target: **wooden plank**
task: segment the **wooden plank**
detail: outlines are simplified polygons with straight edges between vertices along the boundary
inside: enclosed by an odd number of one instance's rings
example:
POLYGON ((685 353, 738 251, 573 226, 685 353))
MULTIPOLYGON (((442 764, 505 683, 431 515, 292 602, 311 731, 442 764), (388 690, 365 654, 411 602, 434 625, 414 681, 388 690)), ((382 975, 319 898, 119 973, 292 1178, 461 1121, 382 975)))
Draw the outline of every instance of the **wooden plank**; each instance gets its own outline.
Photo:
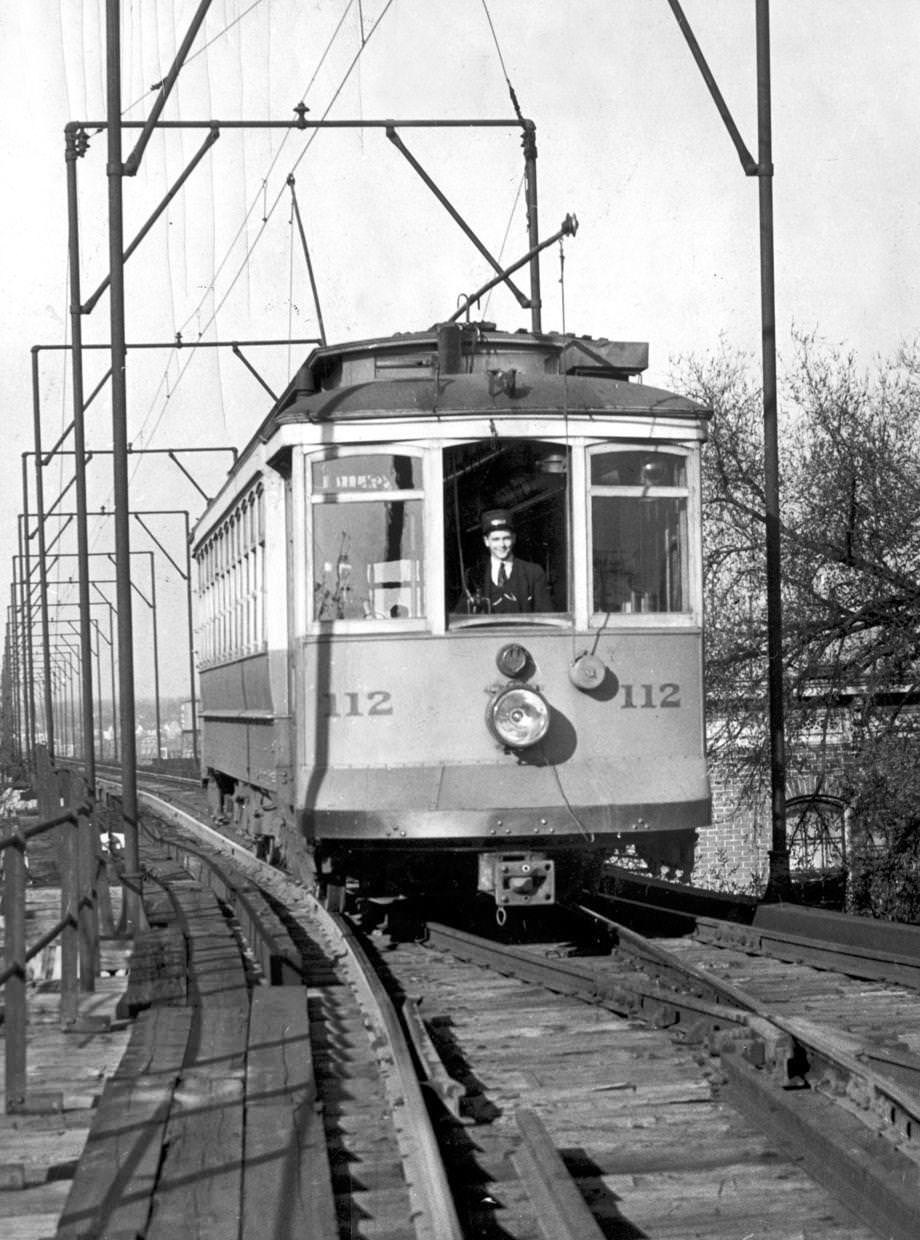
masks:
POLYGON ((162 1144, 174 1089, 189 1040, 193 1015, 190 1008, 161 1006, 143 1013, 135 1025, 131 1040, 116 1074, 107 1084, 60 1219, 56 1240, 98 1240, 102 1236, 143 1234, 159 1172, 162 1144))
POLYGON ((52 1235, 65 1198, 67 1187, 66 1182, 59 1181, 34 1188, 28 1188, 20 1191, 0 1193, 0 1235, 5 1240, 45 1240, 52 1235))
POLYGON ((301 956, 287 930, 258 887, 246 878, 223 868, 220 855, 202 850, 183 850, 178 854, 183 866, 203 887, 212 891, 218 899, 229 905, 250 942, 266 977, 273 984, 303 984, 301 956))
POLYGON ((168 880, 178 922, 138 941, 136 959, 132 961, 133 1001, 155 1004, 140 1021, 118 1073, 108 1089, 82 1159, 59 1231, 60 1238, 182 1234, 189 1218, 196 1218, 197 1235, 236 1236, 238 1223, 242 1151, 242 1097, 248 1010, 247 982, 238 947, 214 896, 169 862, 168 880), (163 1006, 167 1002, 187 999, 188 1006, 163 1006))
POLYGON ((145 1008, 157 1003, 184 1003, 187 992, 187 950, 185 937, 176 926, 147 931, 137 936, 129 963, 127 988, 116 1010, 117 1017, 131 1019, 145 1008))
POLYGON ((721 1062, 728 1081, 727 1098, 755 1117, 759 1127, 772 1133, 785 1150, 794 1149, 809 1175, 858 1218, 892 1240, 915 1240, 920 1233, 920 1167, 905 1154, 887 1142, 869 1125, 813 1090, 785 1090, 767 1074, 757 1073, 737 1055, 723 1054, 721 1062))
POLYGON ((301 957, 287 930, 262 893, 255 885, 244 881, 234 890, 232 903, 234 911, 257 955, 266 978, 273 985, 302 985, 304 980, 301 957))
POLYGON ((565 1237, 582 1240, 602 1240, 602 1233, 536 1113, 525 1108, 518 1108, 514 1113, 522 1138, 521 1144, 512 1159, 527 1184, 529 1198, 534 1204, 542 1233, 550 1240, 561 1240, 565 1237))
POLYGON ((194 1219, 196 1240, 227 1240, 238 1235, 242 1183, 245 1055, 249 1019, 248 1000, 246 990, 222 990, 203 999, 197 1010, 192 1050, 175 1089, 164 1139, 163 1156, 152 1210, 145 1240, 170 1240, 187 1233, 189 1219, 194 1219))
POLYGON ((307 1236, 314 1240, 334 1239, 338 1234, 322 1117, 317 1111, 306 990, 289 987, 259 987, 253 990, 246 1076, 245 1143, 241 1240, 292 1240, 307 1236))
POLYGON ((203 888, 190 880, 187 884, 177 884, 172 890, 179 912, 181 925, 188 944, 189 994, 190 1001, 197 1003, 216 996, 227 995, 235 1002, 246 989, 247 983, 238 943, 232 933, 212 891, 203 888))

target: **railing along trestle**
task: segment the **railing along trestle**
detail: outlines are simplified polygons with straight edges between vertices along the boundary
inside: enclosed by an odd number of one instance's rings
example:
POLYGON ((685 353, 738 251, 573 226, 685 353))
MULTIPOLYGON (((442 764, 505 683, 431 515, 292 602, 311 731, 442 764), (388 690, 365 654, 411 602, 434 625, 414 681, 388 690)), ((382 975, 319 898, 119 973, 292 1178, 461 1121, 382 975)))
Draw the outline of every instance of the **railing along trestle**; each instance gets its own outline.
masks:
POLYGON ((0 981, 4 989, 5 1089, 7 1113, 59 1109, 60 1099, 27 1090, 28 964, 59 939, 60 943, 60 1024, 63 1032, 85 1032, 86 1022, 80 1019, 79 995, 93 991, 100 968, 100 914, 105 935, 114 936, 106 857, 101 852, 94 794, 78 772, 54 769, 45 750, 37 752, 34 776, 40 822, 24 825, 20 816, 12 820, 12 830, 0 835, 0 862, 3 872, 4 958, 0 981), (33 842, 51 832, 57 832, 57 864, 61 890, 60 919, 29 945, 26 935, 29 848, 33 842))

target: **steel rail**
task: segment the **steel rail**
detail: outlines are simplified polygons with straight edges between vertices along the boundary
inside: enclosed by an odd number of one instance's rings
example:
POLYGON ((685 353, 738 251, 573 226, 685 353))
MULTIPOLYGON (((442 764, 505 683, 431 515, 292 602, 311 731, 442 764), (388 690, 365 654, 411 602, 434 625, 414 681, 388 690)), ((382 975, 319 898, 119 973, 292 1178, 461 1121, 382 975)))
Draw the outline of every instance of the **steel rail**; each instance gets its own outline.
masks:
POLYGON ((524 1108, 515 1110, 515 1119, 521 1138, 521 1144, 512 1155, 512 1160, 534 1206, 540 1230, 546 1240, 603 1240, 603 1233, 568 1171, 542 1122, 534 1111, 524 1108))
POLYGON ((392 1070, 385 1073, 394 1121, 407 1164, 409 1188, 417 1203, 418 1214, 414 1221, 419 1240, 463 1240, 463 1231, 458 1218, 435 1134, 431 1124, 408 1044, 394 1006, 350 925, 341 914, 327 912, 318 905, 323 920, 328 918, 331 929, 348 954, 348 963, 355 989, 362 997, 364 1010, 373 1021, 377 1034, 378 1058, 389 1058, 392 1070))
MULTIPOLYGON (((765 955, 818 968, 837 969, 854 976, 897 983, 920 990, 920 928, 905 924, 880 922, 869 918, 847 917, 797 905, 767 904, 750 909, 752 920, 740 922, 698 913, 677 903, 662 904, 618 894, 594 893, 591 901, 642 917, 641 925, 653 920, 660 933, 669 934, 668 925, 673 926, 675 935, 691 931, 698 941, 765 955)), ((679 902, 681 892, 677 890, 674 897, 679 902)))
MULTIPOLYGON (((407 1168, 407 1181, 419 1212, 413 1220, 419 1240, 462 1240, 463 1234, 410 1049, 409 1039, 430 1087, 456 1115, 463 1087, 447 1075, 416 1006, 404 1004, 402 1014, 408 1033, 408 1040, 399 1016, 348 920, 340 914, 329 912, 316 902, 313 912, 331 939, 338 942, 363 1008, 373 1022, 379 1059, 389 1060, 385 1074, 394 1120, 407 1168)), ((601 1232, 537 1115, 523 1109, 515 1114, 521 1141, 513 1160, 529 1199, 533 1202, 545 1240, 600 1240, 601 1232)), ((176 807, 147 792, 138 791, 139 802, 176 825, 184 828, 242 860, 255 872, 277 877, 277 872, 235 842, 176 807)))
MULTIPOLYGON (((140 766, 138 770, 138 778, 153 783, 162 783, 191 791, 201 789, 201 782, 200 778, 150 770, 140 766)), ((117 784, 117 768, 113 763, 96 763, 96 770, 102 774, 106 783, 111 786, 117 784)))
MULTIPOLYGON (((727 1008, 736 1007, 758 1019, 760 1036, 771 1027, 777 1031, 771 1041, 778 1046, 783 1034, 805 1053, 811 1076, 837 1077, 846 1082, 846 1092, 859 1100, 860 1106, 869 1110, 913 1149, 914 1156, 920 1158, 920 1058, 914 1062, 914 1088, 906 1088, 872 1067, 859 1057, 864 1049, 861 1041, 838 1032, 831 1035, 822 1027, 802 1019, 783 1016, 738 986, 695 967, 665 948, 606 918, 601 918, 617 935, 621 949, 660 968, 674 977, 679 985, 703 988, 727 1008)), ((578 906, 587 916, 597 919, 600 915, 588 906, 578 906)))
MULTIPOLYGON (((345 917, 329 912, 311 896, 311 913, 331 938, 339 943, 356 993, 361 997, 366 1017, 374 1023, 376 1050, 390 1098, 392 1113, 405 1161, 407 1183, 417 1211, 412 1220, 419 1240, 463 1240, 463 1231, 458 1218, 437 1141, 414 1066, 411 1051, 394 1006, 345 917)), ((278 870, 254 857, 250 851, 177 807, 148 792, 138 791, 138 805, 187 830, 244 863, 253 875, 278 878, 278 870)), ((181 848, 181 841, 172 840, 174 847, 181 848)))
POLYGON ((744 991, 683 962, 679 957, 587 907, 581 911, 607 928, 622 952, 635 958, 655 975, 611 978, 587 962, 539 956, 523 948, 489 942, 448 926, 428 924, 429 942, 461 957, 562 993, 574 994, 629 1015, 640 1013, 650 1023, 677 1031, 691 1041, 706 1041, 719 1059, 733 1093, 755 1121, 785 1140, 795 1140, 813 1178, 823 1183, 881 1235, 914 1240, 920 1231, 920 1093, 883 1076, 858 1056, 862 1048, 855 1042, 801 1020, 779 1017, 744 991), (879 1130, 890 1140, 878 1142, 879 1130))

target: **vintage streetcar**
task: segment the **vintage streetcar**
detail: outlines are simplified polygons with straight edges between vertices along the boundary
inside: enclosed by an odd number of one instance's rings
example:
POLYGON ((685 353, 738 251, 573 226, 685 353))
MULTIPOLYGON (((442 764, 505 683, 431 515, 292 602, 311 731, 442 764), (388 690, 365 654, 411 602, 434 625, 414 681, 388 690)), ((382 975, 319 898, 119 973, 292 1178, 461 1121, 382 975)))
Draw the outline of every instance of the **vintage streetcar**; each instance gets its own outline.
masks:
POLYGON ((337 904, 347 889, 368 897, 442 891, 455 901, 494 900, 501 921, 511 907, 548 907, 595 877, 606 858, 628 853, 658 872, 689 874, 695 830, 711 820, 703 725, 700 459, 709 411, 680 395, 642 384, 647 345, 532 331, 502 332, 490 323, 449 321, 430 330, 314 349, 244 450, 192 536, 198 571, 197 637, 203 770, 215 816, 232 818, 261 854, 281 861, 337 904), (509 587, 493 569, 510 547, 511 582, 526 568, 530 582, 509 587))

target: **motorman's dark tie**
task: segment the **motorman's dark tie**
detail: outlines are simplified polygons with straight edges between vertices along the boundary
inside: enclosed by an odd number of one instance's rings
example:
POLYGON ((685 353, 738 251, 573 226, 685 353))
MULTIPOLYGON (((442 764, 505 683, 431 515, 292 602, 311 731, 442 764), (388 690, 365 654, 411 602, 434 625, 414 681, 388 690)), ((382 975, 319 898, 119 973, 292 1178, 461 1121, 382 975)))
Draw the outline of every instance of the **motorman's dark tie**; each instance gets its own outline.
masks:
POLYGON ((502 587, 506 584, 508 576, 507 569, 505 563, 501 562, 499 566, 498 575, 498 580, 497 584, 502 587))

